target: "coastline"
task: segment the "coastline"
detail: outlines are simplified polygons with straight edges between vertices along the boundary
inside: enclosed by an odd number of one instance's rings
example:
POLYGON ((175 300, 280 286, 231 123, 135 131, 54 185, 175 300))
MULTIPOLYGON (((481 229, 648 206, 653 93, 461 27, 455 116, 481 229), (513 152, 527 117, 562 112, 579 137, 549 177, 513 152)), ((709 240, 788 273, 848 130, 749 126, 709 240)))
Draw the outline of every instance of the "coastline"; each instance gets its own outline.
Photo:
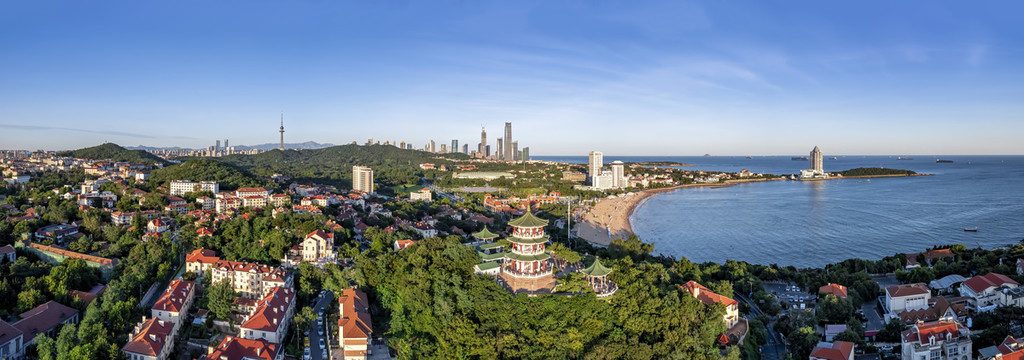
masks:
POLYGON ((926 176, 930 176, 934 174, 901 175, 885 175, 841 176, 819 179, 791 180, 783 177, 768 179, 748 179, 728 180, 723 183, 708 183, 677 185, 670 187, 642 190, 629 195, 625 195, 618 197, 601 199, 591 206, 582 220, 574 226, 578 237, 598 246, 608 246, 612 239, 625 239, 634 234, 630 218, 640 204, 649 197, 657 194, 686 188, 703 187, 725 187, 743 183, 774 181, 821 181, 847 179, 858 179, 926 176))

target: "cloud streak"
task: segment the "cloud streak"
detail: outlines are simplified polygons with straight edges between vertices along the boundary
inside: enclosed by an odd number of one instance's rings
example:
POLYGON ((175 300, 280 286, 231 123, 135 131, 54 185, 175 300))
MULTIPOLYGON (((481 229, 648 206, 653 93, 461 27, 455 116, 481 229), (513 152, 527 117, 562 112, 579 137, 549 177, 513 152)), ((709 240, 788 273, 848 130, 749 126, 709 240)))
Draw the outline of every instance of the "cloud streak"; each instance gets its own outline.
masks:
POLYGON ((27 125, 13 124, 0 124, 0 128, 28 131, 64 131, 84 133, 138 138, 151 139, 165 139, 188 140, 198 140, 194 137, 177 135, 156 136, 140 133, 136 133, 120 131, 113 131, 109 130, 105 131, 88 129, 61 127, 27 125))

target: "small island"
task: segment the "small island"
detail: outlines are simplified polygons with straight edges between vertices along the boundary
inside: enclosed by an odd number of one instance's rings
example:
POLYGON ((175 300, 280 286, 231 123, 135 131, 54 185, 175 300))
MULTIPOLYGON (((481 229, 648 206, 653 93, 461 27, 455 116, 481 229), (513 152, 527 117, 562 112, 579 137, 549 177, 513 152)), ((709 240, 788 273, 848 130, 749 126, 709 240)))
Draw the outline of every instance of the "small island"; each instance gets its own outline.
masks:
POLYGON ((869 168, 861 167, 838 172, 837 174, 843 177, 880 177, 903 176, 916 176, 923 175, 910 170, 875 167, 869 168))
POLYGON ((630 165, 647 166, 669 166, 667 167, 676 166, 693 166, 692 164, 688 164, 684 163, 669 161, 645 161, 643 162, 631 162, 625 163, 630 165))

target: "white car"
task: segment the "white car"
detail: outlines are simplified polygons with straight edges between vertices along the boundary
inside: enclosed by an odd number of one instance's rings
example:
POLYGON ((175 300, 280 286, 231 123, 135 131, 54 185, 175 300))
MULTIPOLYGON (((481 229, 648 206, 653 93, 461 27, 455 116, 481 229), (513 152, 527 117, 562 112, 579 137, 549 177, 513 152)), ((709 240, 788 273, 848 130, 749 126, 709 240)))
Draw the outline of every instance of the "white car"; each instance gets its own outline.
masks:
POLYGON ((325 348, 325 343, 323 338, 322 338, 320 339, 319 340, 319 344, 320 348, 325 348))
POLYGON ((324 332, 323 334, 323 327, 318 327, 318 334, 321 336, 323 336, 324 332))
POLYGON ((310 349, 307 346, 304 350, 303 359, 305 360, 309 360, 311 357, 310 349))

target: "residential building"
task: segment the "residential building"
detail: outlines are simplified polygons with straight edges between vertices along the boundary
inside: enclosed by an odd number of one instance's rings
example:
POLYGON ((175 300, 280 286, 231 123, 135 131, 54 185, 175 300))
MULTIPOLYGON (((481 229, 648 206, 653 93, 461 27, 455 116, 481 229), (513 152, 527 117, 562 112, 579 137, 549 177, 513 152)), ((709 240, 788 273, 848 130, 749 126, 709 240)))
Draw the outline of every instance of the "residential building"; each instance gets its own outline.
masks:
POLYGON ((929 300, 929 305, 926 309, 910 310, 899 313, 899 318, 904 325, 911 325, 920 321, 927 322, 936 321, 943 318, 953 318, 959 321, 964 321, 968 313, 966 306, 966 297, 954 298, 952 303, 949 299, 943 297, 937 297, 929 300))
POLYGON ((885 302, 886 308, 886 321, 899 316, 903 311, 926 309, 931 295, 925 284, 921 283, 897 285, 886 288, 885 302))
POLYGON ((432 200, 432 194, 429 188, 424 188, 417 191, 410 192, 410 200, 419 200, 428 201, 428 202, 432 200))
POLYGON ((24 355, 24 337, 22 331, 2 320, 0 320, 0 359, 21 359, 24 355))
POLYGON ((14 248, 10 245, 6 245, 1 247, 0 248, 0 263, 7 261, 13 263, 16 259, 16 252, 14 248))
POLYGON ((153 318, 147 319, 144 317, 142 322, 135 327, 130 336, 130 340, 122 349, 127 359, 132 360, 163 360, 167 359, 173 349, 175 330, 174 324, 160 319, 153 318))
POLYGON ((620 188, 624 188, 628 186, 628 182, 625 176, 624 171, 624 162, 617 160, 611 163, 611 182, 610 186, 617 189, 620 188))
POLYGON ((592 181, 592 178, 601 175, 601 170, 603 167, 603 153, 599 151, 590 151, 588 158, 587 176, 588 180, 592 181))
POLYGON ((972 358, 972 344, 969 330, 959 322, 949 317, 932 322, 919 322, 909 329, 903 331, 901 340, 902 348, 902 359, 907 360, 967 360, 972 358))
POLYGON ((322 259, 329 259, 337 257, 334 248, 334 234, 326 232, 322 230, 318 230, 306 235, 305 239, 301 242, 302 256, 302 260, 309 262, 316 262, 322 259))
POLYGON ((151 309, 151 316, 155 319, 163 320, 172 324, 172 334, 176 334, 181 325, 185 320, 184 316, 192 305, 195 294, 195 283, 191 281, 187 281, 179 279, 174 279, 167 288, 151 309))
POLYGON ((295 308, 295 291, 289 288, 279 287, 274 287, 259 301, 255 310, 247 316, 245 320, 239 327, 239 338, 252 340, 263 339, 269 342, 279 344, 283 342, 295 308))
POLYGON ((846 287, 842 285, 831 283, 826 285, 819 288, 819 293, 831 294, 841 298, 845 298, 849 295, 846 287))
POLYGON ((824 174, 823 167, 823 154, 819 147, 815 146, 810 153, 809 162, 810 160, 810 170, 814 171, 817 174, 824 174))
POLYGON ((218 213, 222 213, 227 212, 231 210, 235 210, 243 206, 243 201, 240 197, 228 196, 226 197, 220 197, 215 199, 215 209, 218 213))
POLYGON ((241 198, 252 196, 258 196, 266 198, 270 195, 270 191, 267 189, 259 187, 253 188, 240 188, 235 191, 235 196, 241 198))
POLYGON ((168 224, 160 219, 155 219, 147 222, 147 232, 158 233, 167 232, 169 227, 168 224))
POLYGON ((505 145, 502 138, 497 138, 496 140, 496 144, 497 146, 496 151, 494 155, 494 158, 498 160, 503 160, 504 153, 503 149, 505 145))
POLYGON ((362 290, 350 288, 342 291, 339 297, 339 318, 338 322, 339 334, 339 344, 343 351, 345 360, 366 359, 370 352, 370 344, 373 331, 367 296, 362 290))
POLYGON ((181 196, 187 193, 192 192, 209 191, 214 194, 218 193, 220 188, 218 183, 214 181, 203 181, 195 182, 188 180, 170 180, 169 194, 174 195, 181 196))
POLYGON ((196 203, 204 210, 212 210, 216 208, 216 203, 214 198, 207 197, 203 196, 196 199, 196 203))
POLYGON ((77 324, 79 320, 79 311, 54 301, 49 301, 19 315, 20 320, 11 325, 17 329, 23 334, 23 346, 26 347, 34 343, 34 339, 36 335, 41 333, 52 338, 56 338, 58 327, 67 323, 77 324))
POLYGON ((200 360, 284 360, 284 351, 280 351, 281 345, 269 342, 262 339, 257 339, 253 340, 236 337, 230 335, 225 337, 217 347, 207 355, 200 358, 200 360))
POLYGON ((994 273, 989 273, 984 275, 975 276, 961 283, 960 289, 961 295, 969 297, 968 306, 970 310, 981 312, 991 310, 1000 305, 1003 296, 1002 291, 1018 287, 1019 283, 1002 274, 994 273))
POLYGON ((735 300, 718 294, 692 280, 681 286, 683 290, 688 292, 700 301, 706 305, 711 305, 715 303, 719 303, 725 306, 726 312, 722 317, 727 329, 731 328, 739 321, 738 302, 735 300))
POLYGON ((246 207, 255 208, 259 208, 263 207, 267 205, 267 196, 249 195, 251 196, 246 196, 242 198, 242 206, 246 207))
POLYGON ((217 257, 215 251, 207 249, 196 249, 186 256, 186 271, 194 273, 201 277, 205 274, 206 271, 211 270, 216 263, 220 261, 219 257, 217 257))
POLYGON ((812 349, 809 358, 811 360, 853 360, 855 352, 855 344, 850 342, 842 341, 837 341, 830 343, 820 343, 812 349))
POLYGON ((222 260, 213 265, 211 269, 213 283, 218 283, 222 281, 229 281, 233 289, 239 296, 254 299, 260 298, 269 291, 276 287, 293 288, 293 273, 283 268, 276 268, 265 265, 252 263, 222 260))
POLYGON ((353 186, 353 190, 368 193, 374 193, 374 173, 371 168, 362 166, 353 166, 353 178, 352 182, 353 186))

